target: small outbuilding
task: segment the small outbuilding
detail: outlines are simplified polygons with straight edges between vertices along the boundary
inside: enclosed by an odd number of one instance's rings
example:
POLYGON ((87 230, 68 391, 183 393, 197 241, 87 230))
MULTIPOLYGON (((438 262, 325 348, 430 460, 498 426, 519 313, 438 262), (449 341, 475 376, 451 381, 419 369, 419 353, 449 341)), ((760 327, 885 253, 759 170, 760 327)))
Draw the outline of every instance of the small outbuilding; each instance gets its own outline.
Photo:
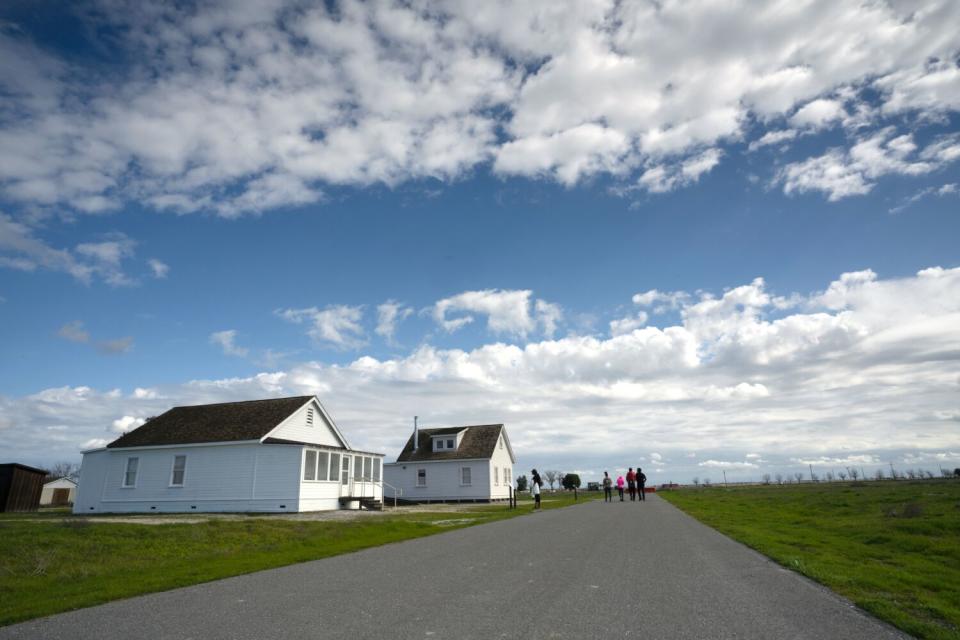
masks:
POLYGON ((63 477, 48 482, 43 485, 40 501, 40 506, 61 506, 72 505, 75 499, 77 483, 73 480, 69 478, 63 477))
POLYGON ((416 428, 395 462, 384 465, 384 481, 399 490, 404 501, 417 502, 442 501, 487 501, 506 500, 510 497, 515 459, 504 424, 491 424, 427 429, 416 428))
POLYGON ((38 509, 46 471, 18 463, 0 464, 0 512, 30 512, 38 509))

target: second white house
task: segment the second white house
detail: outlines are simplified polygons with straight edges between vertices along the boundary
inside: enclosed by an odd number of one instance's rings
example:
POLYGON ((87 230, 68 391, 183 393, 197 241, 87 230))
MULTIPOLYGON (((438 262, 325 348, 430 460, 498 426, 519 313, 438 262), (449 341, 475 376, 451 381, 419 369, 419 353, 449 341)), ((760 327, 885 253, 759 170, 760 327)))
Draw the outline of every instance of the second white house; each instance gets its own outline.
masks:
POLYGON ((488 501, 508 499, 513 480, 513 467, 515 459, 504 424, 492 424, 426 429, 415 429, 395 462, 384 464, 384 482, 402 491, 402 500, 415 502, 432 501, 488 501))

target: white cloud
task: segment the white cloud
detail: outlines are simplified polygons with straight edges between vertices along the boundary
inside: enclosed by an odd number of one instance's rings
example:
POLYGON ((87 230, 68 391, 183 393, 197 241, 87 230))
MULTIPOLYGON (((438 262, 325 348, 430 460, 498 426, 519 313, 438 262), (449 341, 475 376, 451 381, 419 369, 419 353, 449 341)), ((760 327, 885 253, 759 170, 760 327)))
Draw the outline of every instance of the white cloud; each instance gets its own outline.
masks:
POLYGON ((731 461, 711 460, 713 459, 698 463, 699 467, 715 468, 725 470, 733 469, 738 470, 757 469, 758 465, 748 461, 731 461))
POLYGON ((236 345, 236 341, 237 331, 232 329, 212 333, 209 338, 211 343, 220 346, 225 355, 241 357, 246 357, 250 351, 247 348, 236 345))
POLYGON ((360 323, 363 313, 362 306, 334 305, 321 310, 315 307, 300 309, 277 310, 277 315, 291 322, 298 323, 308 321, 311 325, 307 333, 318 347, 330 345, 342 349, 356 349, 366 344, 365 331, 360 323))
MULTIPOLYGON (((185 381, 132 392, 76 387, 53 388, 23 397, 0 396, 0 414, 8 419, 0 434, 0 448, 28 463, 70 457, 120 416, 152 416, 176 405, 319 393, 357 447, 395 454, 408 434, 406 416, 419 415, 428 426, 505 421, 522 465, 604 469, 646 456, 652 467, 679 481, 703 472, 696 462, 726 463, 727 476, 747 478, 769 470, 807 471, 806 465, 861 464, 866 468, 928 454, 928 460, 959 466, 960 436, 956 427, 956 355, 960 350, 960 268, 931 267, 909 277, 885 278, 868 269, 842 274, 789 309, 777 308, 774 294, 762 278, 712 294, 703 293, 679 303, 679 320, 669 327, 645 327, 609 338, 575 335, 516 344, 498 341, 468 350, 422 345, 395 358, 379 359, 364 353, 346 363, 300 362, 277 371, 234 379, 185 381)), ((292 310, 299 320, 313 326, 317 310, 292 310)), ((638 293, 641 303, 656 304, 662 294, 638 293)))
POLYGON ((487 328, 493 333, 524 337, 533 332, 539 324, 545 335, 553 335, 562 317, 562 310, 559 305, 536 299, 531 310, 531 290, 504 290, 490 289, 477 291, 468 291, 437 301, 431 310, 434 321, 448 332, 454 332, 473 322, 475 318, 473 314, 485 315, 487 319, 487 328), (457 313, 464 314, 456 317, 448 316, 457 313))
POLYGON ((170 268, 167 264, 157 259, 148 259, 148 264, 152 271, 154 277, 158 279, 162 279, 166 278, 169 272, 170 268))
POLYGON ((766 146, 775 145, 788 142, 797 138, 798 132, 794 129, 768 131, 758 139, 751 142, 748 147, 748 151, 753 151, 766 146))
POLYGON ((235 6, 144 3, 119 10, 106 0, 93 13, 115 34, 116 58, 132 62, 122 73, 106 74, 82 60, 54 57, 15 33, 0 33, 0 81, 7 89, 0 113, 0 187, 7 199, 47 208, 64 206, 90 213, 120 210, 131 200, 179 212, 205 210, 228 216, 318 202, 328 185, 394 184, 429 177, 448 181, 485 164, 502 175, 546 176, 568 186, 601 173, 618 176, 656 192, 688 185, 721 160, 702 151, 741 138, 752 123, 819 127, 840 119, 875 128, 879 117, 918 115, 929 123, 960 108, 955 30, 960 11, 952 0, 931 0, 918 9, 914 4, 816 0, 775 11, 758 11, 749 3, 663 3, 596 0, 475 3, 459 0, 436 6, 344 1, 335 8, 279 2, 235 6), (879 109, 865 108, 865 94, 879 94, 879 109))
POLYGON ((117 433, 125 433, 145 424, 145 419, 141 418, 137 418, 133 416, 126 415, 121 418, 117 419, 112 422, 112 430, 117 433))
POLYGON ((617 336, 630 333, 635 330, 644 327, 648 319, 648 313, 641 311, 632 316, 627 317, 611 321, 609 324, 611 336, 617 336))
POLYGON ((58 336, 72 342, 83 343, 89 342, 90 337, 88 332, 83 327, 83 322, 78 320, 63 325, 58 331, 58 336))
POLYGON ((955 160, 960 157, 960 143, 952 136, 941 137, 919 152, 911 134, 896 135, 892 126, 861 139, 848 150, 832 149, 823 155, 787 165, 778 173, 775 182, 783 184, 783 189, 786 194, 820 191, 826 193, 830 202, 854 195, 860 195, 870 192, 879 177, 890 174, 915 176, 929 173, 955 160))
POLYGON ((830 123, 840 120, 847 115, 841 101, 821 98, 812 101, 803 106, 788 120, 793 127, 802 128, 807 127, 815 129, 819 129, 830 123))
POLYGON ((375 333, 381 336, 389 343, 393 342, 396 330, 397 324, 407 318, 413 313, 413 309, 402 304, 392 300, 388 301, 377 306, 378 320, 377 325, 375 329, 375 333))

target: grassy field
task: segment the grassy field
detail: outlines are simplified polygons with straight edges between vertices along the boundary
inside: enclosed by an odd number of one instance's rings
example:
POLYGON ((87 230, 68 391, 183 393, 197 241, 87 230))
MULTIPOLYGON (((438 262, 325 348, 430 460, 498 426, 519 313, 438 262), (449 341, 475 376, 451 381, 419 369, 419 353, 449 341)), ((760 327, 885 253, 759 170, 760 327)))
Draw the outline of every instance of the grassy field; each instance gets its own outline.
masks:
POLYGON ((687 489, 657 494, 701 521, 763 553, 781 564, 833 589, 876 616, 917 637, 937 639, 960 638, 960 480, 812 484, 731 488, 687 489))
MULTIPOLYGON (((422 512, 401 509, 384 515, 369 514, 353 520, 315 521, 260 516, 208 520, 197 523, 143 524, 92 522, 60 512, 42 512, 38 514, 0 514, 0 626, 6 624, 141 594, 165 590, 269 568, 332 556, 357 550, 531 513, 530 499, 520 499, 518 510, 509 510, 505 505, 473 506, 456 511, 422 512)), ((574 505, 572 494, 544 495, 544 510, 574 505)), ((159 513, 156 518, 170 518, 159 513)))

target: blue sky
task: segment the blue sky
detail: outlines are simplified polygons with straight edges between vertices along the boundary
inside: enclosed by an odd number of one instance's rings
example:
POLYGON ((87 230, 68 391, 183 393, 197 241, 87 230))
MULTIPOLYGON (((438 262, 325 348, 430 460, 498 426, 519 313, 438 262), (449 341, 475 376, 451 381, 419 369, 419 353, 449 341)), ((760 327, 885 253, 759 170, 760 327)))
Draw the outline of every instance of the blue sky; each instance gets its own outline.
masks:
POLYGON ((930 2, 912 15, 900 2, 867 7, 841 1, 759 13, 735 2, 722 10, 700 2, 620 6, 598 3, 460 6, 333 3, 333 9, 278 3, 173 8, 96 2, 52 9, 13 3, 0 17, 0 261, 0 447, 33 465, 69 459, 176 404, 316 392, 357 444, 391 453, 403 443, 413 413, 431 425, 494 421, 507 423, 522 462, 590 473, 644 461, 667 480, 727 472, 747 477, 808 465, 960 465, 955 358, 960 354, 960 76, 954 4, 930 2), (851 41, 852 23, 866 35, 851 41))

